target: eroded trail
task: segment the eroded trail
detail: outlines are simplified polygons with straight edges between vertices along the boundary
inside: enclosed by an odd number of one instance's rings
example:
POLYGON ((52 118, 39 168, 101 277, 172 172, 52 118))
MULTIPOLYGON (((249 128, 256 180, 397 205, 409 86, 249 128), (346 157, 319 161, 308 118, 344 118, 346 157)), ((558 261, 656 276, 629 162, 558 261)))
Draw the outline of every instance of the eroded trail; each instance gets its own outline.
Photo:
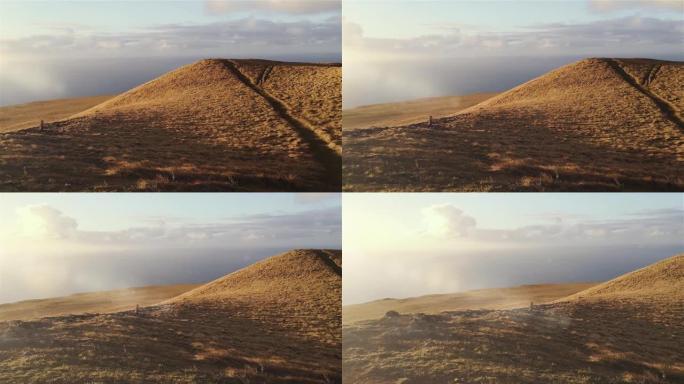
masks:
MULTIPOLYGON (((288 123, 311 148, 316 159, 325 167, 327 183, 331 190, 338 191, 341 187, 341 147, 335 143, 329 135, 321 130, 317 129, 307 122, 297 117, 290 113, 291 108, 284 102, 274 96, 257 84, 254 83, 250 78, 240 71, 236 63, 232 59, 224 62, 227 68, 242 82, 250 88, 256 93, 263 97, 276 113, 288 123)), ((270 71, 267 67, 260 77, 260 82, 267 76, 270 71)))
POLYGON ((650 90, 647 86, 654 80, 660 66, 655 65, 647 75, 644 82, 646 87, 640 84, 638 80, 625 71, 617 61, 612 59, 607 59, 606 61, 615 72, 627 82, 641 93, 653 101, 656 106, 660 109, 665 117, 681 129, 684 129, 684 122, 678 114, 676 110, 669 102, 650 90))
POLYGON ((342 274, 342 269, 334 260, 332 254, 328 251, 324 250, 320 251, 319 255, 322 261, 332 269, 337 275, 341 276, 342 274))

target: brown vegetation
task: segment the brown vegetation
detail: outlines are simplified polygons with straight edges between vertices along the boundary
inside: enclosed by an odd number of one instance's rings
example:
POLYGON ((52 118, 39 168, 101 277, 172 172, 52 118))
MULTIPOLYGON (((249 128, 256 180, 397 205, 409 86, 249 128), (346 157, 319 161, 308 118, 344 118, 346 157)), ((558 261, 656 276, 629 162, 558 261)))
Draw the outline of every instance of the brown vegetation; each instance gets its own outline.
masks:
POLYGON ((631 60, 587 59, 558 69, 449 117, 438 119, 430 127, 426 122, 399 127, 374 128, 345 131, 343 175, 346 191, 579 191, 684 190, 684 179, 681 172, 684 161, 684 123, 681 118, 684 107, 684 63, 639 59, 631 60))
POLYGON ((50 124, 46 130, 35 128, 0 135, 0 191, 172 191, 176 190, 263 191, 333 191, 341 189, 340 126, 332 123, 341 113, 341 69, 338 65, 300 64, 247 60, 204 60, 178 69, 60 122, 50 124), (257 83, 250 79, 250 71, 260 73, 257 83), (305 92, 306 86, 317 91, 305 92))
POLYGON ((465 310, 442 312, 438 314, 395 314, 374 320, 345 325, 343 329, 343 380, 356 383, 541 383, 674 383, 684 381, 684 355, 680 352, 684 341, 684 292, 681 288, 684 280, 684 255, 679 255, 654 265, 552 303, 510 310, 465 310))
POLYGON ((103 102, 111 98, 111 94, 102 96, 96 96, 33 102, 24 104, 0 107, 0 133, 6 132, 10 132, 32 127, 37 127, 42 119, 46 123, 54 122, 65 119, 75 114, 90 108, 103 102))
POLYGON ((480 93, 464 96, 454 96, 436 97, 400 102, 377 104, 357 107, 352 109, 342 110, 343 129, 346 130, 363 128, 400 126, 424 122, 431 116, 438 118, 449 116, 497 95, 495 93, 480 93))
POLYGON ((343 306, 343 323, 348 324, 359 321, 382 318, 388 311, 393 310, 402 313, 419 313, 434 314, 446 311, 485 309, 509 309, 526 307, 531 302, 539 304, 548 303, 594 286, 597 283, 567 283, 563 284, 546 284, 526 285, 509 288, 482 289, 456 293, 444 294, 435 294, 409 298, 397 299, 388 298, 360 304, 348 305, 343 306))
POLYGON ((187 291, 197 287, 197 285, 187 284, 152 286, 98 292, 91 292, 74 294, 70 296, 22 301, 14 303, 0 304, 0 321, 15 320, 26 320, 57 316, 90 313, 105 313, 125 311, 134 309, 136 305, 147 306, 175 297, 187 291))
POLYGON ((89 314, 54 317, 31 321, 0 321, 0 375, 5 382, 38 383, 50 382, 59 383, 91 382, 106 383, 266 383, 339 383, 341 378, 341 252, 325 250, 298 250, 275 256, 159 304, 141 308, 140 313, 129 311, 106 314, 89 314))

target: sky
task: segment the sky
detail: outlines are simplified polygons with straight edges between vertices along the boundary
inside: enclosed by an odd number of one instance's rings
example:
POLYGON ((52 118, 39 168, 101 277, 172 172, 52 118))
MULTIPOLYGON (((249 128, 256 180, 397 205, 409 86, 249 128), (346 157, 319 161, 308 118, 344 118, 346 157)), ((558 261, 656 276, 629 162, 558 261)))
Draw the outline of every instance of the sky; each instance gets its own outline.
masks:
POLYGON ((680 0, 553 0, 539 1, 473 0, 469 1, 369 0, 345 0, 343 5, 344 99, 345 108, 363 105, 435 96, 504 91, 557 67, 587 57, 645 57, 676 60, 684 60, 684 3, 680 0))
POLYGON ((347 305, 389 297, 404 298, 436 293, 450 293, 475 289, 517 286, 523 284, 604 281, 684 251, 684 193, 630 193, 614 194, 542 193, 529 194, 513 193, 390 193, 343 194, 343 247, 344 251, 343 304, 347 305))
POLYGON ((176 194, 2 194, 0 201, 0 303, 146 285, 207 282, 262 259, 288 250, 300 248, 322 248, 341 249, 341 212, 339 194, 292 193, 176 194))
POLYGON ((341 61, 341 0, 270 0, 102 1, 25 1, 1 0, 0 5, 0 106, 47 99, 119 93, 181 65, 210 57, 237 58, 260 58, 299 61, 341 61))

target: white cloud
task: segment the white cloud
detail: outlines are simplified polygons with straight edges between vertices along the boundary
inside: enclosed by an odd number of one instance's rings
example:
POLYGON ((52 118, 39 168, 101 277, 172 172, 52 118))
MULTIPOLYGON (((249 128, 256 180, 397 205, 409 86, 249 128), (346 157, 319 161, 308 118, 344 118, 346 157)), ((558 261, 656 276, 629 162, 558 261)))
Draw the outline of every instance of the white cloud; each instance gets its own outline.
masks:
POLYGON ((301 15, 304 14, 317 14, 324 13, 341 12, 341 0, 206 0, 205 5, 206 9, 209 13, 220 14, 235 12, 266 12, 301 15))
POLYGON ((325 202, 327 201, 332 202, 340 202, 340 195, 336 193, 311 193, 300 193, 294 194, 294 198, 296 202, 303 204, 315 204, 325 202))
POLYGON ((143 57, 152 55, 181 56, 221 57, 227 54, 232 57, 248 55, 256 56, 341 54, 341 32, 340 19, 333 17, 320 21, 303 20, 291 21, 276 21, 262 18, 248 17, 240 19, 206 24, 176 24, 160 25, 130 32, 107 33, 91 31, 58 30, 51 34, 29 36, 18 38, 0 38, 0 50, 3 56, 18 60, 44 60, 48 58, 85 57, 143 57))
POLYGON ((350 50, 349 58, 364 60, 387 57, 426 58, 474 56, 483 55, 517 55, 523 52, 528 56, 552 54, 571 56, 576 55, 591 55, 595 56, 640 54, 677 54, 681 51, 682 37, 684 33, 684 26, 680 20, 635 16, 631 16, 581 23, 554 23, 525 26, 516 30, 500 32, 492 32, 458 27, 446 28, 443 34, 427 35, 401 39, 373 38, 364 36, 362 26, 346 19, 343 22, 343 35, 346 62, 350 50))
POLYGON ((427 231, 432 235, 445 238, 463 237, 467 237, 470 232, 476 227, 476 220, 472 217, 464 214, 463 211, 449 204, 443 204, 439 205, 434 205, 422 210, 424 220, 427 226, 427 231))
POLYGON ((540 216, 548 222, 543 224, 529 225, 508 229, 481 228, 477 226, 476 220, 457 207, 450 204, 428 206, 421 211, 424 221, 424 228, 420 231, 423 235, 449 240, 465 238, 470 242, 474 242, 484 245, 502 245, 511 246, 515 244, 528 246, 600 243, 607 245, 618 243, 628 244, 667 241, 674 244, 684 237, 684 210, 677 209, 650 211, 641 211, 620 219, 606 220, 597 220, 569 215, 562 218, 556 213, 540 216), (554 220, 547 220, 552 216, 554 220))
POLYGON ((31 205, 17 209, 17 215, 19 220, 20 232, 23 236, 34 238, 65 239, 73 237, 77 232, 78 223, 74 219, 64 215, 59 211, 47 205, 31 205))
POLYGON ((633 9, 639 10, 640 9, 658 9, 679 11, 684 13, 684 3, 680 0, 589 0, 588 2, 590 9, 599 12, 612 12, 620 10, 633 9))
POLYGON ((139 247, 167 248, 185 244, 190 241, 196 246, 214 247, 227 244, 238 245, 252 243, 259 238, 261 246, 289 246, 293 248, 302 248, 307 244, 326 243, 332 246, 341 242, 341 219, 339 207, 313 209, 297 213, 281 214, 265 214, 224 219, 215 222, 198 224, 171 218, 164 220, 157 217, 140 221, 147 222, 148 226, 132 226, 123 230, 109 231, 96 231, 79 229, 77 220, 48 205, 29 205, 16 210, 19 237, 11 240, 14 248, 19 249, 43 243, 86 246, 92 249, 139 247))

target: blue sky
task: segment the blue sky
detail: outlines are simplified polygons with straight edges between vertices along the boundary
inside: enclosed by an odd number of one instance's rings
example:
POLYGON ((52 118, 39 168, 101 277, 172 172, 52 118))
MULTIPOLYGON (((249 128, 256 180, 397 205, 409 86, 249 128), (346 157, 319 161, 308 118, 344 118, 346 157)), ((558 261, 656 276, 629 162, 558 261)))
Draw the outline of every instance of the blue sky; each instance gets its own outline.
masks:
POLYGON ((343 194, 343 247, 345 254, 345 269, 343 277, 343 298, 345 305, 387 297, 403 297, 526 284, 589 281, 604 281, 684 251, 684 193, 626 193, 622 194, 574 193, 495 194, 455 193, 394 193, 390 194, 343 194))
POLYGON ((272 255, 296 248, 341 248, 341 219, 340 194, 289 193, 183 194, 5 194, 0 201, 0 303, 33 298, 61 296, 77 292, 94 291, 145 285, 206 282, 272 255))

